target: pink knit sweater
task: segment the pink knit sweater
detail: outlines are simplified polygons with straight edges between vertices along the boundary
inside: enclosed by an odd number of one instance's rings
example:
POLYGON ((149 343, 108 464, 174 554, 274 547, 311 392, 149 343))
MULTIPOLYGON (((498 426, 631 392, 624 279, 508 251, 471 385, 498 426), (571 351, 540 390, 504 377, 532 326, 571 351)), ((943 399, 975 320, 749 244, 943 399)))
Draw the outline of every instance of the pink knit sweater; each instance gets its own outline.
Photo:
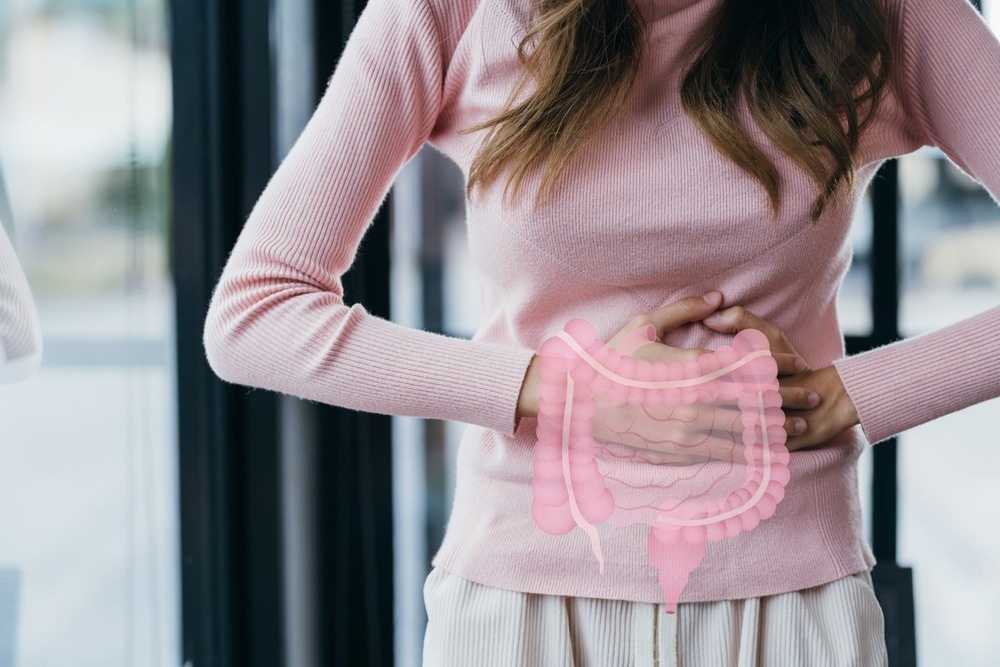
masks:
POLYGON ((37 312, 27 281, 4 229, 0 224, 0 383, 17 381, 30 375, 39 365, 41 357, 41 338, 37 312))
MULTIPOLYGON (((937 146, 997 196, 1000 184, 1000 44, 966 0, 890 0, 897 71, 877 122, 862 139, 856 187, 814 227, 807 216, 816 191, 810 179, 756 132, 781 171, 783 208, 774 222, 762 187, 717 151, 684 116, 677 89, 686 38, 720 0, 640 0, 651 40, 636 89, 620 119, 588 146, 544 205, 501 203, 502 183, 479 192, 466 204, 469 242, 478 273, 483 318, 471 342, 410 329, 343 305, 341 281, 397 171, 427 141, 467 172, 483 135, 461 131, 501 109, 518 71, 516 48, 530 14, 531 0, 371 0, 314 116, 264 191, 237 242, 212 301, 205 333, 208 359, 222 378, 359 410, 465 422, 454 503, 446 537, 433 563, 476 582, 527 592, 659 602, 663 596, 645 550, 648 526, 614 527, 602 533, 608 567, 600 576, 586 537, 579 531, 557 538, 544 533, 531 521, 531 485, 535 419, 515 420, 515 407, 525 370, 539 345, 572 318, 587 319, 605 341, 638 313, 711 289, 780 326, 813 368, 835 364, 861 416, 861 427, 844 432, 819 449, 792 453, 787 493, 773 517, 734 539, 711 543, 681 600, 739 599, 810 587, 871 567, 874 559, 862 533, 855 462, 864 446, 945 414, 1000 395, 1000 307, 928 335, 846 359, 836 309, 837 290, 851 260, 848 229, 867 185, 883 160, 929 145, 937 146)), ((667 344, 715 349, 732 339, 695 323, 670 334, 667 344)))

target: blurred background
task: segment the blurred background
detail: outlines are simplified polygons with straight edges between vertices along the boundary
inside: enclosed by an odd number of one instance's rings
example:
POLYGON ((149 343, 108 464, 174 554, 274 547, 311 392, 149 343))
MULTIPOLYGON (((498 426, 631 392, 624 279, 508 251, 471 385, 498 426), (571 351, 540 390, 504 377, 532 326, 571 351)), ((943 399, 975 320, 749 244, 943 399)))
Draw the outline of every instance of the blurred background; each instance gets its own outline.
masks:
POLYGON ((21 666, 180 665, 173 294, 167 256, 170 212, 171 68, 165 3, 158 0, 4 0, 0 5, 0 164, 9 196, 14 240, 40 309, 45 350, 42 372, 26 383, 0 387, 0 664, 21 666))
MULTIPOLYGON (((286 0, 229 4, 158 0, 4 0, 0 6, 0 167, 13 216, 2 221, 15 242, 39 306, 45 344, 43 368, 30 382, 0 387, 0 667, 372 664, 419 665, 424 618, 421 588, 448 517, 460 424, 396 418, 385 424, 333 417, 296 401, 216 388, 196 362, 199 312, 246 210, 309 116, 361 3, 286 0), (349 497, 327 492, 310 463, 330 464, 323 450, 371 441, 376 432, 382 449, 362 447, 349 497), (181 126, 198 131, 188 145, 206 175, 199 185, 171 176, 172 138, 181 126), (376 561, 388 576, 374 598, 337 562, 376 561), (237 168, 226 142, 251 142, 265 122, 264 153, 237 168), (327 627, 342 641, 351 628, 365 628, 370 639, 358 650, 322 648, 327 627), (268 104, 261 120, 226 114, 255 95, 268 104), (376 501, 364 481, 375 468, 392 484, 376 501), (340 596, 366 611, 388 600, 388 616, 338 607, 340 596), (175 105, 179 81, 191 104, 175 105), (197 214, 173 215, 178 200, 197 214), (341 551, 357 533, 360 551, 341 551), (203 126, 183 114, 208 115, 203 126), (222 196, 201 191, 221 183, 222 196)), ((989 498, 997 482, 999 401, 992 401, 902 434, 898 448, 898 562, 913 568, 918 656, 922 665, 994 665, 1000 655, 1000 535, 1000 507, 989 498)), ((1000 206, 935 150, 925 149, 899 160, 899 334, 911 337, 1000 304, 1000 206)), ((354 295, 384 288, 390 317, 404 324, 461 336, 471 336, 478 318, 473 270, 466 249, 460 174, 436 152, 424 150, 404 169, 380 222, 386 262, 370 254, 354 295)), ((868 205, 854 225, 855 261, 839 298, 846 334, 872 334, 873 208, 868 205)), ((862 492, 870 532, 872 459, 869 451, 862 460, 862 492)), ((983 0, 982 8, 995 30, 1000 26, 1000 0, 983 0)))

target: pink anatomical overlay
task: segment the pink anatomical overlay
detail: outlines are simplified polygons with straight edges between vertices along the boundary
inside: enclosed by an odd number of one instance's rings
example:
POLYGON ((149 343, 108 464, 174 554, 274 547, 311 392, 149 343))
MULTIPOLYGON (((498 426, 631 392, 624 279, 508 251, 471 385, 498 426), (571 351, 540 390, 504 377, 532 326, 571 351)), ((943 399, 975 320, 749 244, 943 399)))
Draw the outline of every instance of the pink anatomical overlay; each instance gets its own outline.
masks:
POLYGON ((647 552, 663 592, 666 612, 673 613, 690 576, 703 559, 707 543, 734 538, 772 516, 789 480, 788 455, 775 362, 763 333, 750 329, 739 332, 730 345, 685 361, 655 362, 631 357, 635 349, 654 340, 652 328, 634 330, 613 348, 596 337, 593 326, 577 318, 540 346, 541 393, 534 451, 532 516, 538 528, 556 537, 580 529, 587 537, 597 565, 595 575, 603 573, 608 554, 602 549, 600 525, 648 524, 647 552))

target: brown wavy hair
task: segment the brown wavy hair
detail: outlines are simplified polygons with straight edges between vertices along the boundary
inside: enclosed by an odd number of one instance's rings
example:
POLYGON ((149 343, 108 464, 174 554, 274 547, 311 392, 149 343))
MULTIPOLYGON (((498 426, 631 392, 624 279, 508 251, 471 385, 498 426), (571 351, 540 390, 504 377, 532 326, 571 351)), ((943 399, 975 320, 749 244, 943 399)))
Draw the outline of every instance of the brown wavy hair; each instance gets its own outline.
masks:
MULTIPOLYGON (((683 76, 680 93, 684 112, 712 143, 763 186, 776 216, 780 207, 780 179, 777 169, 736 118, 737 102, 741 94, 756 125, 769 139, 812 177, 819 191, 810 215, 816 222, 842 185, 851 186, 854 176, 854 158, 862 131, 874 117, 890 76, 891 54, 888 13, 883 0, 724 0, 706 24, 700 50, 683 76)), ((505 196, 518 194, 528 173, 540 166, 542 173, 535 203, 542 199, 584 145, 613 119, 632 90, 645 45, 642 17, 629 0, 535 0, 535 17, 517 51, 523 67, 507 104, 497 116, 468 130, 491 130, 471 166, 467 192, 507 174, 505 196)))

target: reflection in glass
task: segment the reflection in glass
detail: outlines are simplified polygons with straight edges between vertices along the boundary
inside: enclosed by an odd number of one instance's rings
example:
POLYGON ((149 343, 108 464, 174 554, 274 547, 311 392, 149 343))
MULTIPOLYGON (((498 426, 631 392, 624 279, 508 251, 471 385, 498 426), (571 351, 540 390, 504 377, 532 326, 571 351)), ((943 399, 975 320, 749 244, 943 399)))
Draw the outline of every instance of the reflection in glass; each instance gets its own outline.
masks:
POLYGON ((15 666, 54 665, 178 665, 179 661, 172 295, 167 262, 168 181, 171 121, 170 69, 164 1, 24 1, 0 3, 0 157, 7 178, 20 255, 39 306, 46 355, 40 373, 29 381, 0 390, 0 636, 11 633, 15 666))

